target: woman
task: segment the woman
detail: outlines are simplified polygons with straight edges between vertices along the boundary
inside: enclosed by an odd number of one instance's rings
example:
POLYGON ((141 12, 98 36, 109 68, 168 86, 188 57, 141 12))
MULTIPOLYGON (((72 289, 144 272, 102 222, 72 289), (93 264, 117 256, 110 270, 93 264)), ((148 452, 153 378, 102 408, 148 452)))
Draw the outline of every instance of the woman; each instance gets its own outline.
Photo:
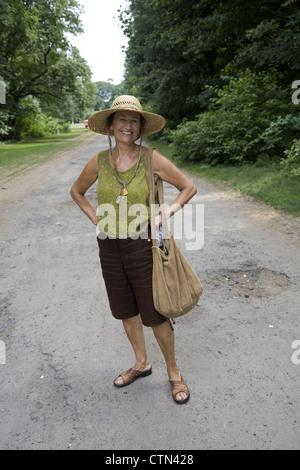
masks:
MULTIPOLYGON (((135 354, 136 361, 133 367, 118 376, 113 383, 119 388, 129 385, 139 378, 146 377, 152 373, 152 367, 147 355, 143 331, 143 326, 151 326, 165 359, 174 401, 179 404, 186 403, 190 397, 190 392, 177 367, 174 348, 174 332, 170 322, 154 309, 152 291, 152 257, 151 240, 148 234, 149 217, 142 218, 134 234, 129 232, 128 226, 124 226, 124 220, 128 223, 130 211, 134 204, 149 206, 149 195, 146 178, 144 153, 146 148, 142 146, 142 136, 158 132, 165 126, 165 120, 162 116, 142 110, 140 103, 135 97, 126 95, 116 98, 111 108, 94 114, 89 120, 89 128, 96 133, 108 135, 109 143, 109 150, 96 154, 86 165, 81 174, 71 188, 71 196, 92 222, 103 232, 98 235, 99 252, 102 270, 111 309, 114 317, 122 320, 127 335, 135 354), (85 196, 86 191, 97 181, 98 208, 96 212, 85 196), (107 208, 111 208, 116 217, 114 221, 107 220, 107 208), (115 139, 115 148, 111 144, 111 134, 115 139), (126 216, 122 219, 120 215, 124 208, 126 216), (139 137, 141 141, 140 145, 135 144, 139 137)), ((168 218, 187 203, 196 193, 195 185, 174 165, 158 151, 153 149, 153 166, 155 176, 173 185, 179 190, 179 194, 167 209, 168 218)), ((158 228, 161 222, 158 214, 156 220, 158 228)))

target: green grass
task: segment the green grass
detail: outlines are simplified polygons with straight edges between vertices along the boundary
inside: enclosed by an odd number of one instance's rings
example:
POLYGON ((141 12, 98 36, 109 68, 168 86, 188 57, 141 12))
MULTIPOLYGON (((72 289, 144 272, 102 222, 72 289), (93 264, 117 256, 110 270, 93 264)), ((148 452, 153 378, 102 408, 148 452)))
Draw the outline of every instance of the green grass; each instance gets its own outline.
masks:
POLYGON ((72 125, 70 133, 60 134, 55 135, 38 139, 25 140, 17 143, 0 143, 0 167, 1 177, 10 178, 19 174, 23 171, 25 171, 32 167, 50 160, 60 155, 64 152, 71 150, 76 147, 81 140, 80 137, 84 138, 86 134, 85 129, 83 125, 72 125))
MULTIPOLYGON (((259 167, 248 165, 240 167, 234 166, 220 166, 212 167, 198 163, 185 163, 179 160, 173 159, 178 166, 196 176, 212 181, 223 182, 225 187, 230 187, 245 194, 249 195, 258 200, 266 203, 278 210, 282 210, 295 216, 300 216, 300 178, 292 178, 282 175, 280 164, 275 164, 263 167, 259 167)), ((169 145, 158 141, 148 140, 148 144, 155 147, 168 158, 172 159, 170 149, 169 145)))

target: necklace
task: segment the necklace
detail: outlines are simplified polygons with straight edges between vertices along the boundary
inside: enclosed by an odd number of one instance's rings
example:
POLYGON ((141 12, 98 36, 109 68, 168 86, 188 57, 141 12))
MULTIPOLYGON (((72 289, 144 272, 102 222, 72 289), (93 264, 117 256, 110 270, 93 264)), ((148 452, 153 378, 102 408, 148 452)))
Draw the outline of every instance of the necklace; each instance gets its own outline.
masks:
POLYGON ((129 181, 125 183, 122 180, 116 168, 115 162, 111 150, 110 152, 112 159, 113 163, 114 171, 116 178, 121 185, 122 186, 120 190, 120 192, 116 200, 116 203, 119 204, 121 200, 121 196, 127 196, 129 193, 127 188, 136 176, 139 166, 141 158, 141 147, 140 145, 138 158, 135 166, 135 170, 133 175, 129 181))

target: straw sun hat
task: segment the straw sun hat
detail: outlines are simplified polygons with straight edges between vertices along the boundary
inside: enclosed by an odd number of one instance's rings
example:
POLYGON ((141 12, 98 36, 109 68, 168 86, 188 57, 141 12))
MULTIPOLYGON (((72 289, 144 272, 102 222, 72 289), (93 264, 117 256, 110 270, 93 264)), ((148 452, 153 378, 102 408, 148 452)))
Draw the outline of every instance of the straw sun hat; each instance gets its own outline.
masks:
MULTIPOLYGON (((162 130, 165 125, 166 121, 162 116, 149 112, 143 111, 140 103, 138 99, 133 96, 127 95, 123 95, 116 98, 113 103, 110 109, 105 110, 97 112, 89 118, 88 123, 89 127, 93 132, 106 135, 108 134, 107 124, 107 120, 110 115, 116 112, 124 110, 125 111, 134 111, 139 113, 145 120, 142 134, 147 135, 154 134, 162 130)), ((110 131, 111 135, 113 133, 110 131)))

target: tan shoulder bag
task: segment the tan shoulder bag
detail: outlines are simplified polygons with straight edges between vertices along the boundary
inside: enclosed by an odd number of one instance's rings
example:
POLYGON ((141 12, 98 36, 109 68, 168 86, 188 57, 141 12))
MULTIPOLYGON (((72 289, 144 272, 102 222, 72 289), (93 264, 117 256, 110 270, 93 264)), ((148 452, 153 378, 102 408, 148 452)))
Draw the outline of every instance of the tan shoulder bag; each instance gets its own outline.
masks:
POLYGON ((153 263, 153 297, 156 310, 168 318, 177 318, 187 313, 193 309, 198 302, 203 290, 201 283, 194 271, 184 256, 175 243, 173 236, 168 227, 164 207, 163 183, 161 179, 157 179, 158 195, 163 227, 163 246, 159 249, 156 237, 155 216, 154 175, 153 172, 153 148, 149 148, 145 153, 146 172, 150 197, 150 214, 152 245, 153 263))

